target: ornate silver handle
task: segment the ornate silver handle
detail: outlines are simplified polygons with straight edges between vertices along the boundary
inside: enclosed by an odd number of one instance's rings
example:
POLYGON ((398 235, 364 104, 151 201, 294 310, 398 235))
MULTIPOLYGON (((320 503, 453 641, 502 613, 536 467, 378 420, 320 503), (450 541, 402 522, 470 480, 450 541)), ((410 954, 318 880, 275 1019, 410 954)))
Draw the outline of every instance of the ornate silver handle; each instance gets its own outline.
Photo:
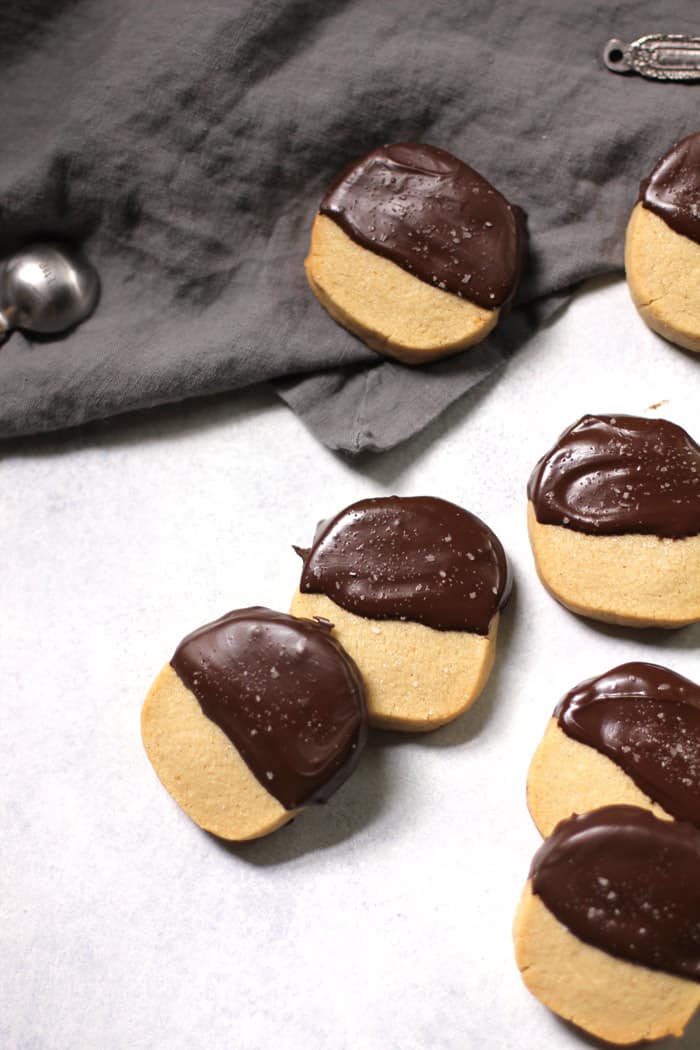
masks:
POLYGON ((630 43, 626 43, 618 39, 610 39, 604 47, 603 58, 606 68, 616 73, 636 73, 652 79, 674 81, 700 81, 700 37, 681 35, 651 34, 630 43))
POLYGON ((0 343, 16 327, 43 334, 54 334, 68 330, 89 316, 96 304, 99 293, 99 279, 92 265, 81 252, 63 245, 47 243, 30 246, 14 254, 0 265, 0 343))

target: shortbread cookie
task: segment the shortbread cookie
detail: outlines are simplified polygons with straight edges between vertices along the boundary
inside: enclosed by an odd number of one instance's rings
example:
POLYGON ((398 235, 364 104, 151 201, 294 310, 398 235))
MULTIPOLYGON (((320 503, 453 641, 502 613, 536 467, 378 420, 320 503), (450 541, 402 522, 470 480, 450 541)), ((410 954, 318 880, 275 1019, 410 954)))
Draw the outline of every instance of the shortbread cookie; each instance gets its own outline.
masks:
POLYGON ((360 672, 334 636, 328 622, 299 619, 259 607, 234 611, 186 636, 154 682, 142 708, 142 736, 147 754, 161 782, 183 810, 202 828, 228 840, 244 840, 259 837, 283 825, 307 805, 325 802, 355 769, 367 732, 366 702, 360 672))
POLYGON ((599 621, 642 627, 678 627, 700 620, 700 448, 682 428, 665 420, 623 416, 586 416, 563 433, 554 447, 539 461, 528 482, 528 526, 538 574, 550 593, 571 610, 599 621))
POLYGON ((535 855, 528 880, 515 917, 514 934, 516 960, 527 988, 554 1012, 600 1039, 625 1045, 682 1033, 700 1002, 700 831, 690 824, 658 820, 647 811, 630 806, 612 806, 561 822, 535 855))
POLYGON ((700 827, 700 686, 663 666, 633 661, 577 685, 558 704, 532 761, 528 777, 528 807, 538 829, 546 837, 558 822, 575 812, 585 812, 605 805, 624 803, 650 809, 658 818, 686 820, 700 827))
POLYGON ((455 718, 475 700, 485 685, 494 660, 499 613, 510 593, 509 567, 504 551, 496 535, 478 518, 450 502, 429 497, 404 498, 394 496, 361 500, 320 525, 310 550, 295 548, 304 561, 299 590, 292 601, 293 614, 325 617, 334 624, 337 637, 362 669, 371 724, 381 727, 421 731, 433 729, 455 718))
POLYGON ((310 251, 305 264, 310 287, 333 318, 375 350, 414 365, 456 352, 483 340, 510 305, 519 283, 525 247, 524 213, 512 205, 479 174, 446 151, 425 144, 403 143, 377 149, 345 169, 325 196, 313 225, 310 251))
POLYGON ((649 327, 670 341, 693 351, 700 351, 700 132, 682 140, 660 159, 650 175, 641 183, 638 201, 633 210, 626 234, 625 261, 629 289, 636 307, 649 327))

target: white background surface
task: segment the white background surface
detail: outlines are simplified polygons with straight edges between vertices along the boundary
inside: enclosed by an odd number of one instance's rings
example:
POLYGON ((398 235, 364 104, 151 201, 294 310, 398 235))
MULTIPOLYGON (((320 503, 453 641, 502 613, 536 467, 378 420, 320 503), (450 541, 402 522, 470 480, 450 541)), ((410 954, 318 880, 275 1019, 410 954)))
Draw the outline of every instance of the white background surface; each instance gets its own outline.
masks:
MULTIPOLYGON (((638 320, 621 281, 581 294, 563 315, 528 344, 501 375, 455 406, 425 433, 391 453, 350 461, 326 451, 272 394, 264 390, 177 407, 0 449, 2 568, 1 606, 3 819, 0 942, 2 1048, 314 1050, 553 1050, 598 1045, 557 1020, 524 989, 513 960, 510 928, 514 909, 538 838, 525 807, 527 765, 557 699, 578 681, 628 659, 652 659, 699 680, 700 625, 673 633, 628 631, 582 621, 556 605, 536 580, 525 530, 525 485, 533 464, 563 429, 586 411, 652 414, 648 406, 699 435, 700 360, 653 337, 638 320), (259 603, 286 610, 301 566, 290 545, 310 542, 316 522, 361 497, 390 492, 444 496, 478 513, 499 534, 512 560, 517 586, 501 625, 496 669, 481 700, 457 722, 424 738, 375 733, 357 772, 332 801, 259 843, 227 848, 192 824, 163 791, 143 753, 139 733, 140 705, 151 680, 186 632, 232 608, 259 603)), ((676 1049, 700 1046, 698 1020, 676 1049)))

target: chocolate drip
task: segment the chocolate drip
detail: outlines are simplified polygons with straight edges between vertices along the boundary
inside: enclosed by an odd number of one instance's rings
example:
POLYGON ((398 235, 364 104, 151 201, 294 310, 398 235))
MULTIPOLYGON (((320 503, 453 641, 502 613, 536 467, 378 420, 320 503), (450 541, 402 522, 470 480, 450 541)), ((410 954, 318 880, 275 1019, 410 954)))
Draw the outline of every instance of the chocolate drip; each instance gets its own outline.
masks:
POLYGON ((260 783, 288 810, 312 803, 324 803, 354 770, 366 738, 366 705, 361 677, 355 664, 332 635, 330 623, 296 618, 259 607, 234 611, 188 635, 179 645, 170 663, 179 677, 198 700, 204 714, 226 734, 260 783))
POLYGON ((562 821, 534 856, 530 874, 533 892, 540 897, 551 913, 579 939, 622 959, 700 982, 700 833, 693 825, 657 819, 647 811, 629 806, 611 806, 562 821))
POLYGON ((307 593, 322 593, 352 613, 370 618, 414 621, 439 630, 460 630, 487 635, 491 620, 507 600, 510 590, 509 566, 500 541, 480 519, 450 502, 430 497, 405 498, 393 496, 358 501, 318 528, 311 550, 296 549, 305 562, 299 589, 307 593))
POLYGON ((666 668, 647 663, 633 662, 616 667, 603 675, 583 682, 563 698, 554 713, 560 727, 568 736, 601 752, 622 768, 648 797, 659 804, 673 817, 700 825, 700 686, 666 668))
POLYGON ((558 525, 589 534, 609 534, 642 533, 671 538, 686 537, 700 533, 700 448, 682 428, 666 420, 624 416, 600 416, 586 415, 561 435, 557 443, 537 464, 528 482, 528 495, 539 523, 558 525))
POLYGON ((455 294, 488 309, 500 307, 513 297, 521 274, 525 242, 524 212, 512 205, 478 173, 444 150, 423 144, 403 143, 380 148, 346 167, 321 202, 320 212, 334 220, 357 244, 387 258, 426 283, 455 294))
POLYGON ((700 244, 700 133, 695 133, 685 138, 673 146, 658 162, 649 176, 641 183, 638 200, 647 208, 662 218, 666 224, 676 232, 700 244))

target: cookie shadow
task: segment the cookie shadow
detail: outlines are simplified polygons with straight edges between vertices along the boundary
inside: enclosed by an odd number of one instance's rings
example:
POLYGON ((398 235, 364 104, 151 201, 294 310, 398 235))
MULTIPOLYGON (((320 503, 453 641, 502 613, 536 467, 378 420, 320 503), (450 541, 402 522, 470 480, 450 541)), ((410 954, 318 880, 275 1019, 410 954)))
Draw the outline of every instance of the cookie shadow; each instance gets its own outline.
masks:
POLYGON ((347 781, 326 805, 312 806, 292 821, 267 837, 243 843, 230 842, 205 831, 206 835, 222 850, 249 864, 262 867, 277 865, 296 860, 309 853, 331 848, 354 836, 378 819, 391 800, 391 788, 387 781, 386 759, 372 737, 367 744, 358 767, 347 781))
POLYGON ((451 722, 433 731, 425 733, 408 733, 395 730, 378 730, 376 736, 380 747, 414 744, 436 748, 445 748, 464 745, 479 735, 484 729, 502 698, 501 682, 504 669, 509 659, 508 653, 513 647, 513 637, 518 628, 520 616, 518 611, 519 599, 515 582, 512 593, 500 620, 495 661, 487 683, 482 693, 468 710, 451 722))
POLYGON ((681 356, 686 358, 689 362, 691 361, 697 365, 699 356, 697 351, 692 350, 679 344, 664 336, 660 333, 653 329, 649 328, 649 331, 661 342, 681 356))
MULTIPOLYGON (((656 1050, 697 1050, 700 1045, 700 1010, 692 1019, 681 1038, 668 1037, 658 1041, 641 1040, 633 1044, 627 1044, 632 1047, 652 1047, 656 1050)), ((599 1050, 609 1050, 620 1045, 600 1039, 585 1032, 573 1024, 555 1015, 557 1024, 578 1038, 582 1045, 599 1050)))
POLYGON ((594 632, 620 642, 626 645, 633 643, 643 649, 650 645, 663 649, 682 651, 696 649, 700 649, 700 622, 683 627, 670 629, 658 628, 643 628, 627 627, 605 623, 580 617, 574 613, 570 615, 575 616, 594 632))
POLYGON ((483 730, 500 698, 499 682, 518 622, 518 603, 517 590, 515 586, 499 626, 498 647, 494 666, 484 691, 471 708, 453 722, 431 733, 421 734, 380 730, 372 730, 358 768, 327 805, 311 807, 297 818, 267 837, 245 843, 233 843, 206 832, 207 836, 222 850, 245 862, 262 867, 282 864, 302 858, 305 854, 331 848, 354 836, 379 819, 392 802, 392 792, 387 773, 387 748, 415 744, 432 747, 451 747, 467 743, 483 730))

